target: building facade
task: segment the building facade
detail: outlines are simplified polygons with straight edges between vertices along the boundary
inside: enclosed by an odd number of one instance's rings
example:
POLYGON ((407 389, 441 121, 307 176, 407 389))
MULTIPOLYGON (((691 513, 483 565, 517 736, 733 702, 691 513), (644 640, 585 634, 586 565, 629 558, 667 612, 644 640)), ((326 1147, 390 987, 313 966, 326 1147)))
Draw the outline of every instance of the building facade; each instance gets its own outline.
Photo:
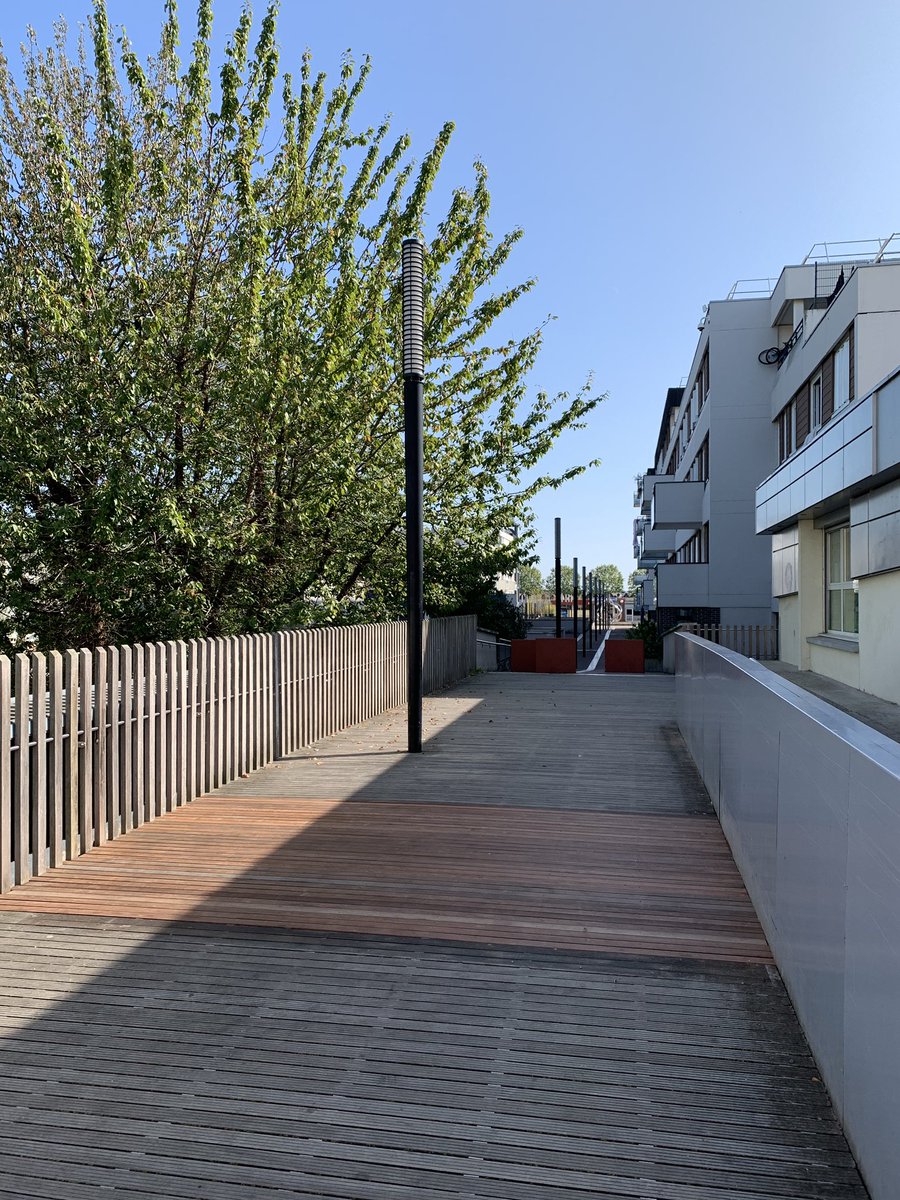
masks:
POLYGON ((771 297, 772 334, 778 358, 772 365, 771 414, 778 450, 778 466, 756 489, 756 529, 772 541, 772 591, 778 607, 780 659, 800 669, 811 670, 900 704, 900 283, 900 239, 896 235, 865 253, 810 256, 798 267, 785 267, 771 297))
POLYGON ((641 513, 635 522, 635 553, 639 567, 654 572, 657 618, 662 632, 681 621, 734 625, 769 625, 772 620, 770 539, 756 535, 754 496, 756 485, 777 463, 777 441, 771 415, 771 369, 763 361, 772 341, 770 297, 733 297, 709 303, 685 386, 667 390, 653 467, 638 478, 635 502, 641 513))

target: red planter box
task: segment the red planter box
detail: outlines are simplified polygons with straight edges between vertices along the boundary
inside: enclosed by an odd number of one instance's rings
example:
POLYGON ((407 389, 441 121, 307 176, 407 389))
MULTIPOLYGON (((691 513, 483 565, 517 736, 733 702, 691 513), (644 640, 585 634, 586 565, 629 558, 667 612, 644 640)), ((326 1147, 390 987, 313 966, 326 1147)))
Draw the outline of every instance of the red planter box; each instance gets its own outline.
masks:
POLYGON ((532 672, 536 671, 535 660, 535 652, 534 648, 537 644, 536 640, 512 639, 511 645, 510 670, 516 672, 532 672))
POLYGON ((577 669, 577 648, 574 638, 543 638, 534 640, 535 650, 535 665, 534 670, 539 673, 575 673, 577 669))
POLYGON ((604 654, 605 672, 610 673, 644 673, 644 641, 639 639, 615 639, 609 638, 606 643, 604 654))
POLYGON ((577 668, 577 651, 574 639, 568 638, 539 638, 537 639, 515 639, 511 641, 510 670, 520 672, 561 673, 575 673, 577 668))

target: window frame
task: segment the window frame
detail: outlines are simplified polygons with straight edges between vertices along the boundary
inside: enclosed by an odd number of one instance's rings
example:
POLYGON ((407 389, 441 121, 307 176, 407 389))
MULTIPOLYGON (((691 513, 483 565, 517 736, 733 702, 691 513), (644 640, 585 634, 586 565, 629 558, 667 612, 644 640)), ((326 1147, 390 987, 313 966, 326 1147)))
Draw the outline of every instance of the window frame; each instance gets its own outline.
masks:
POLYGON ((831 636, 841 637, 856 641, 859 637, 859 615, 858 582, 853 579, 850 573, 850 546, 851 528, 849 522, 825 528, 825 617, 824 624, 826 633, 831 636), (855 597, 853 608, 853 620, 854 628, 845 628, 845 598, 848 593, 855 597), (832 626, 832 596, 840 594, 840 627, 832 626), (841 557, 838 572, 833 572, 834 539, 839 539, 841 557), (832 579, 833 573, 839 574, 842 578, 832 579))
POLYGON ((851 393, 850 380, 850 336, 849 331, 836 347, 833 353, 833 407, 836 412, 850 402, 851 393), (839 356, 843 353, 845 357, 845 363, 846 373, 842 381, 845 386, 843 390, 843 398, 839 400, 838 382, 839 378, 838 368, 839 356))
POLYGON ((810 434, 817 432, 823 427, 823 375, 820 368, 810 381, 810 434))

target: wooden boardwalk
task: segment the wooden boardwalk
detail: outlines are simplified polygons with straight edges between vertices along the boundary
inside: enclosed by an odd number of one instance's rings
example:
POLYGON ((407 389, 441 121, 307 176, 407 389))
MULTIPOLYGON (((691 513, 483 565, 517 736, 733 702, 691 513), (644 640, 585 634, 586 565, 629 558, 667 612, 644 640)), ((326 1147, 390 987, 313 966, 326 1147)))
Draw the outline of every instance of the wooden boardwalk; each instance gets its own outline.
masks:
POLYGON ((504 676, 480 677, 427 703, 427 753, 406 757, 402 713, 380 718, 223 789, 21 887, 0 900, 1 1197, 150 1197, 281 1200, 291 1197, 571 1200, 597 1196, 661 1200, 862 1199, 864 1191, 720 830, 672 721, 673 689, 670 678, 504 676))

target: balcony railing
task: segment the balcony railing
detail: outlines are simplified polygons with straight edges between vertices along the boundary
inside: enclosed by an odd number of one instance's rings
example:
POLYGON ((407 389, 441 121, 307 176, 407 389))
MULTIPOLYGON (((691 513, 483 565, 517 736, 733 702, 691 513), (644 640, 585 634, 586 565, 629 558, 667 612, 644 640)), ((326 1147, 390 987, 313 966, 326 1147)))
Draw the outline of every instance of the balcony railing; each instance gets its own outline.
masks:
POLYGON ((653 530, 699 529, 703 523, 703 501, 706 484, 700 481, 685 481, 668 480, 655 482, 651 511, 651 526, 653 530))

